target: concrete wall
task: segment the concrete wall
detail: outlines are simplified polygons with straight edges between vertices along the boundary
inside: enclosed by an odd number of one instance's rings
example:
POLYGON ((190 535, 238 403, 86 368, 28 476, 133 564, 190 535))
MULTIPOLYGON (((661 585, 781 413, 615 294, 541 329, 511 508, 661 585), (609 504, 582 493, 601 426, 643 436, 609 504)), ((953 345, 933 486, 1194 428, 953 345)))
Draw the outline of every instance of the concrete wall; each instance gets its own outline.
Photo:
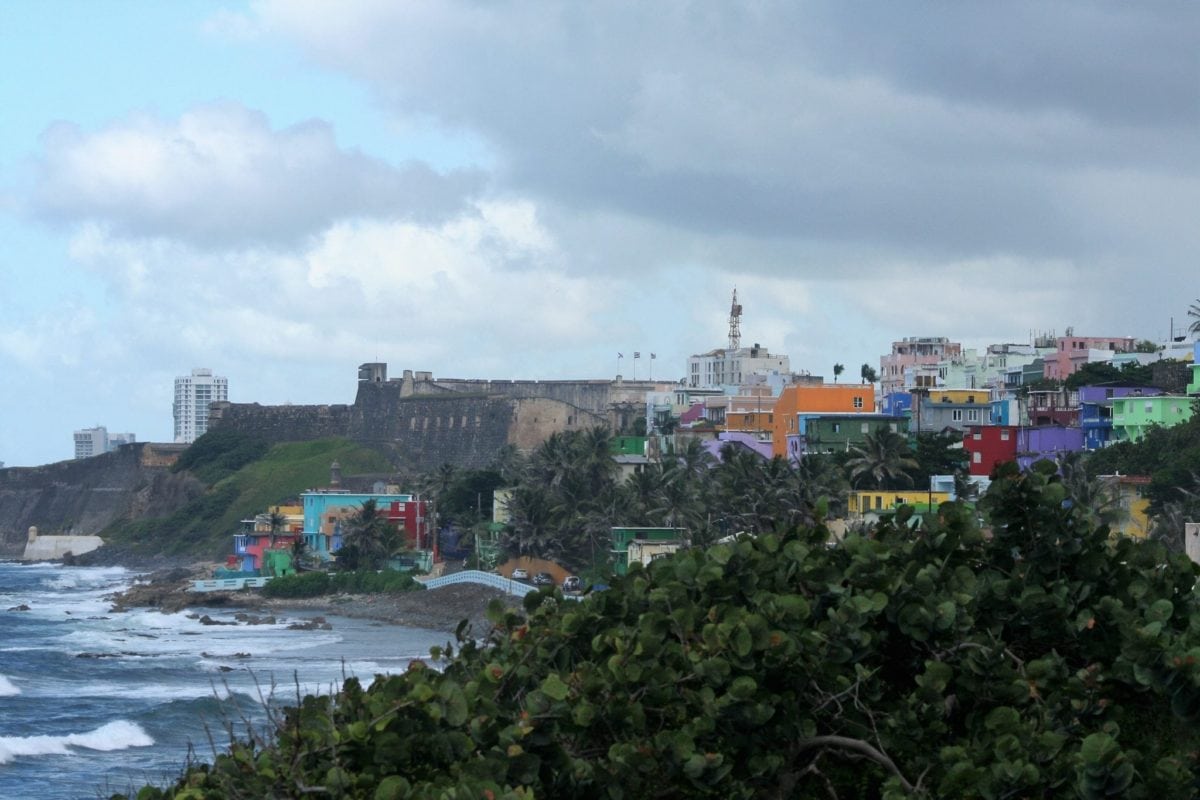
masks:
POLYGON ((35 539, 27 542, 22 556, 22 560, 31 561, 60 560, 69 554, 78 556, 97 549, 103 545, 103 540, 97 536, 59 536, 39 536, 35 539))

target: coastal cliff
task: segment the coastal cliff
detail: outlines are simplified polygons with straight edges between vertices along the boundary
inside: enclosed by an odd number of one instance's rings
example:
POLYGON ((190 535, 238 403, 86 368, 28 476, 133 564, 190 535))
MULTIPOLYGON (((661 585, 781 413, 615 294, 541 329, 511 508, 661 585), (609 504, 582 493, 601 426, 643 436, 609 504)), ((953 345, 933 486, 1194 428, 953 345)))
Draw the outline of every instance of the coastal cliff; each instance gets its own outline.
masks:
POLYGON ((116 520, 167 516, 202 494, 206 488, 198 479, 186 473, 172 473, 170 469, 186 445, 137 443, 123 446, 113 452, 84 459, 60 462, 37 467, 0 469, 0 556, 20 556, 26 543, 28 529, 34 525, 44 534, 97 535, 116 520))

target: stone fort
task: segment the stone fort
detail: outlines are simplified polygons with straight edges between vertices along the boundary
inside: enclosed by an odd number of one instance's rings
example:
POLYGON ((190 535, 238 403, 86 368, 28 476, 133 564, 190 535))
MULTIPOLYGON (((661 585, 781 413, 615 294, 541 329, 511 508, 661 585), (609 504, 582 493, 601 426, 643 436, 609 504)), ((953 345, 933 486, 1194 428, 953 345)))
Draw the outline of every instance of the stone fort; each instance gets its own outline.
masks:
POLYGON ((605 425, 618 432, 629 430, 635 419, 645 415, 645 394, 650 391, 669 391, 675 384, 664 382, 612 380, 523 380, 435 379, 431 372, 404 370, 402 378, 388 378, 386 362, 361 364, 354 404, 265 406, 259 404, 213 403, 208 426, 258 435, 272 442, 299 441, 330 437, 347 438, 384 451, 399 469, 429 470, 446 463, 463 468, 486 468, 501 449, 510 444, 525 452, 535 448, 553 433, 605 425))

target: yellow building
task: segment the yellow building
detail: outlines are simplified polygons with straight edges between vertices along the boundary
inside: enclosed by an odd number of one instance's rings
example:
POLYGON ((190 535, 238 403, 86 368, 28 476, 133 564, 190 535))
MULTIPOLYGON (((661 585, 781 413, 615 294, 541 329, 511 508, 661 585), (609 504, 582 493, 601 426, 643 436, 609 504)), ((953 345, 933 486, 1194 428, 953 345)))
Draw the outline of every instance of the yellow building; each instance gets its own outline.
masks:
POLYGON ((982 389, 935 389, 928 392, 929 403, 970 404, 976 404, 985 405, 990 403, 990 395, 988 390, 982 389))
POLYGON ((1110 523, 1111 534, 1141 538, 1148 537, 1151 526, 1147 512, 1150 502, 1143 494, 1151 479, 1147 476, 1112 475, 1098 477, 1113 500, 1116 521, 1110 523))
POLYGON ((910 489, 897 491, 889 490, 862 490, 851 492, 847 500, 849 516, 861 517, 867 514, 876 514, 897 509, 900 505, 909 505, 918 510, 926 510, 931 504, 935 509, 939 504, 951 501, 950 493, 944 492, 934 492, 910 489))

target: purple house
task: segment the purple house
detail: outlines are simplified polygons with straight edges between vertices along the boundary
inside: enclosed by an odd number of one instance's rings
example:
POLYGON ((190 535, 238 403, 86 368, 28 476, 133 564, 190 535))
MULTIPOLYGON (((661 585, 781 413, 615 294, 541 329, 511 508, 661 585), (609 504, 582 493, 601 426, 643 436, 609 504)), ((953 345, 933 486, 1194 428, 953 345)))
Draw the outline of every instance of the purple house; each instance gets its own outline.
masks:
POLYGON ((1056 461, 1065 453, 1082 451, 1084 447, 1084 431, 1077 427, 1051 426, 1019 428, 1017 432, 1016 459, 1020 470, 1026 470, 1035 462, 1046 459, 1056 461))
POLYGON ((727 444, 746 449, 765 460, 769 461, 773 456, 772 443, 769 439, 765 441, 758 438, 755 434, 736 431, 725 431, 718 434, 718 439, 705 441, 704 446, 709 453, 720 462, 720 451, 727 444))

